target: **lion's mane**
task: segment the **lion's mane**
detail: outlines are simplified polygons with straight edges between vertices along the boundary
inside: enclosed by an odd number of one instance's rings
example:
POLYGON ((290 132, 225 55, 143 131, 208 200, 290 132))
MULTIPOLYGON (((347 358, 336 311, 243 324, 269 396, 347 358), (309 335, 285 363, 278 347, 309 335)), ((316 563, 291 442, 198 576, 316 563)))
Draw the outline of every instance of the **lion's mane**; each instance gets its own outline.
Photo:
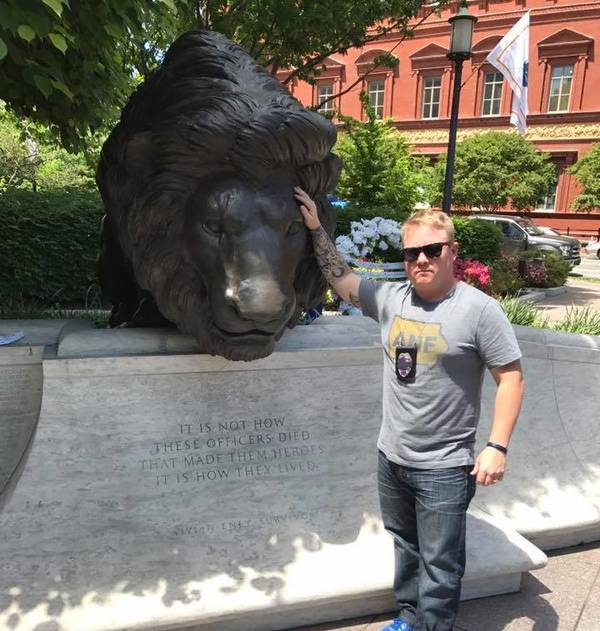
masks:
MULTIPOLYGON (((128 270, 138 287, 150 293, 163 316, 184 332, 194 335, 205 352, 227 355, 220 342, 209 339, 210 312, 202 272, 184 260, 179 244, 186 203, 200 179, 229 172, 255 182, 280 169, 291 169, 297 182, 316 200, 324 227, 332 235, 336 216, 325 196, 336 186, 340 165, 338 158, 330 152, 336 138, 335 126, 318 114, 307 110, 271 75, 238 46, 218 33, 194 30, 179 37, 169 49, 161 66, 132 95, 115 127, 103 147, 97 173, 97 181, 105 206, 107 216, 105 230, 114 241, 107 251, 120 249, 124 263, 118 273, 128 270)), ((326 285, 314 258, 309 238, 304 258, 298 265, 295 286, 298 309, 287 325, 293 326, 301 309, 311 308, 318 301, 326 285)), ((131 291, 131 286, 116 279, 106 279, 106 270, 103 274, 112 302, 126 302, 129 297, 115 294, 131 291)))

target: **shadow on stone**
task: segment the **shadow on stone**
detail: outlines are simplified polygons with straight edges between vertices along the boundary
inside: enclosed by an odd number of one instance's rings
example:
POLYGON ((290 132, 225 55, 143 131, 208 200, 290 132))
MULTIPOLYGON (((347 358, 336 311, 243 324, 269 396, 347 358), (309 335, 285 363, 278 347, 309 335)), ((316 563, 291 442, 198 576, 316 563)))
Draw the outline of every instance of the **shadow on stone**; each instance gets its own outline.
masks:
POLYGON ((479 601, 475 600, 463 603, 457 622, 457 627, 471 631, 478 631, 484 629, 488 631, 503 631, 516 619, 527 619, 532 622, 527 628, 533 631, 556 631, 559 627, 559 617, 554 608, 541 595, 548 593, 548 588, 534 576, 530 574, 526 574, 523 579, 521 593, 498 596, 479 601))

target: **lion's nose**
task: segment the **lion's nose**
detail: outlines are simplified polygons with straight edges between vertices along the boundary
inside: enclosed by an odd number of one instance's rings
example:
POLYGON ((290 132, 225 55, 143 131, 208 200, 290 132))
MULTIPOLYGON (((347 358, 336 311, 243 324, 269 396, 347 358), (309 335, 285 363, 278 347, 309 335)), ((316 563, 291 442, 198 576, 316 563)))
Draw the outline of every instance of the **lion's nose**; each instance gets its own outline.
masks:
POLYGON ((227 289, 225 293, 228 302, 235 310, 241 318, 258 323, 268 323, 280 320, 283 315, 287 315, 291 308, 292 302, 281 290, 275 282, 258 278, 241 282, 238 290, 227 289))

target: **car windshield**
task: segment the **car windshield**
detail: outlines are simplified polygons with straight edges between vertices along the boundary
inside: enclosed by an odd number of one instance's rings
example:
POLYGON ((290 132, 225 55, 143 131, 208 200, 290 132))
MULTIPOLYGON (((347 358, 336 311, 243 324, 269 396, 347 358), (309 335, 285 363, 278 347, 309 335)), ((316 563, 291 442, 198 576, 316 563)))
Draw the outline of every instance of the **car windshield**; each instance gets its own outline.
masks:
POLYGON ((524 229, 528 234, 533 235, 544 235, 543 231, 541 230, 530 221, 525 219, 517 220, 518 225, 524 229))

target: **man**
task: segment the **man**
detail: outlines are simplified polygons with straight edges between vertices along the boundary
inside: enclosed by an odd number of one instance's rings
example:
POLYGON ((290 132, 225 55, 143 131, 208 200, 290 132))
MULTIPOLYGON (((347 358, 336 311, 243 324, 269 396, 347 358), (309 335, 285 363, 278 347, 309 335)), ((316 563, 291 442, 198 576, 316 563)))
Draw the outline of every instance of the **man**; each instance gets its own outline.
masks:
POLYGON ((453 266, 458 250, 452 222, 443 212, 417 211, 403 224, 403 258, 408 279, 406 283, 365 281, 353 273, 320 225, 315 204, 302 189, 294 189, 306 227, 311 231, 315 253, 323 274, 341 298, 352 303, 381 324, 384 353, 383 421, 378 441, 379 455, 378 486, 384 527, 393 535, 395 554, 394 592, 401 613, 384 631, 452 631, 458 608, 461 582, 465 567, 465 516, 477 484, 487 486, 503 480, 507 449, 520 409, 523 393, 521 354, 512 328, 497 301, 453 277, 453 266), (473 450, 479 414, 483 373, 487 365, 497 385, 493 422, 488 444, 475 460, 473 450))

